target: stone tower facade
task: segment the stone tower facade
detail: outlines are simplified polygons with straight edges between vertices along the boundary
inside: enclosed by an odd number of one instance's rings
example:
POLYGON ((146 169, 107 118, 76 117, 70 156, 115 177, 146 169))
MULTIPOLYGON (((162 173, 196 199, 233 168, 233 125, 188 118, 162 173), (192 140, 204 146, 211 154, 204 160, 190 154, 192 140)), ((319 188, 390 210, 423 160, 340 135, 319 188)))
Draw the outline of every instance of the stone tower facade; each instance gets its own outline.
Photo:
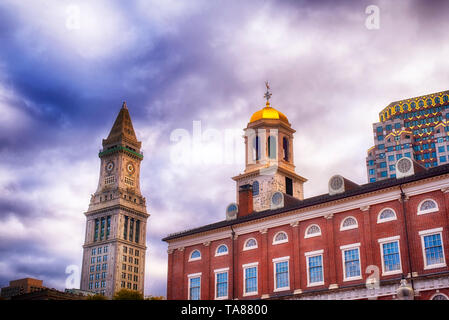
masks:
POLYGON ((108 297, 112 297, 116 291, 124 288, 144 292, 144 285, 146 244, 146 225, 149 215, 146 210, 146 201, 140 190, 140 164, 143 158, 141 150, 141 142, 137 140, 127 106, 124 102, 107 139, 103 139, 103 148, 98 155, 101 161, 99 180, 97 190, 91 197, 89 208, 85 214, 87 219, 86 226, 80 289, 103 294, 108 297))
POLYGON ((293 135, 295 131, 291 126, 286 116, 277 110, 271 107, 268 100, 271 94, 267 89, 266 95, 267 99, 266 106, 253 114, 248 124, 244 134, 246 152, 245 163, 245 172, 232 178, 236 181, 237 201, 239 203, 239 192, 243 186, 251 185, 252 189, 253 207, 254 211, 262 211, 270 209, 271 196, 274 192, 279 191, 294 197, 303 201, 304 196, 303 185, 307 180, 295 173, 293 146, 293 135))

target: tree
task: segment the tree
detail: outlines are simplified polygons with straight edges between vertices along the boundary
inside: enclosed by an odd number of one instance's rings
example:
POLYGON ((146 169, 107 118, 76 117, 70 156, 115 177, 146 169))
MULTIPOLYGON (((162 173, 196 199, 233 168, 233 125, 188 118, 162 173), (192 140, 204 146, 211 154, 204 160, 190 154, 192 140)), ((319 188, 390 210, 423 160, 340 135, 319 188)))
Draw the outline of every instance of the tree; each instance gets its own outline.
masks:
POLYGON ((104 295, 100 294, 96 294, 94 295, 89 295, 86 300, 107 300, 107 299, 104 295))
POLYGON ((114 294, 113 299, 114 300, 142 300, 144 299, 143 294, 137 291, 125 289, 121 289, 114 294))
POLYGON ((152 295, 148 296, 144 299, 147 300, 165 300, 165 297, 163 296, 150 296, 152 295))

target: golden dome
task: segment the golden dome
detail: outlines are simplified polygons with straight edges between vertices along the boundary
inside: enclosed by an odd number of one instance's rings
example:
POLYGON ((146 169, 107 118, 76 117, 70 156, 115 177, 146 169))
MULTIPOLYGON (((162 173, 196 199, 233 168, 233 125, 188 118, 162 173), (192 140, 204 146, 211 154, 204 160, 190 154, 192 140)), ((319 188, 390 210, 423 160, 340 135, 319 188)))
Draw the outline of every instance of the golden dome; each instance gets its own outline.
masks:
POLYGON ((289 124, 287 117, 282 113, 274 108, 270 107, 270 104, 267 100, 266 107, 256 112, 252 115, 250 119, 250 123, 254 122, 261 119, 278 119, 286 123, 287 124, 289 124))

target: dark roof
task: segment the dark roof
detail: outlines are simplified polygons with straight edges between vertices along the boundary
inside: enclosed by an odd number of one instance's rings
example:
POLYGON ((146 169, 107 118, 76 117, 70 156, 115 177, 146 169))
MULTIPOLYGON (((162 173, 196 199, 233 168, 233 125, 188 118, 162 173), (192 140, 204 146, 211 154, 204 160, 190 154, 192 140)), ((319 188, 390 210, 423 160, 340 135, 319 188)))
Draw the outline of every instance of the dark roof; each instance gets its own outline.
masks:
POLYGON ((267 210, 258 212, 254 212, 246 216, 240 217, 236 219, 228 221, 226 220, 177 233, 171 234, 161 240, 166 241, 220 228, 234 225, 249 221, 263 218, 290 211, 341 199, 372 192, 416 181, 449 173, 449 164, 446 164, 431 168, 413 175, 399 179, 395 178, 391 178, 375 182, 364 184, 342 193, 333 195, 325 194, 320 195, 302 200, 300 200, 284 194, 284 207, 273 210, 267 210))

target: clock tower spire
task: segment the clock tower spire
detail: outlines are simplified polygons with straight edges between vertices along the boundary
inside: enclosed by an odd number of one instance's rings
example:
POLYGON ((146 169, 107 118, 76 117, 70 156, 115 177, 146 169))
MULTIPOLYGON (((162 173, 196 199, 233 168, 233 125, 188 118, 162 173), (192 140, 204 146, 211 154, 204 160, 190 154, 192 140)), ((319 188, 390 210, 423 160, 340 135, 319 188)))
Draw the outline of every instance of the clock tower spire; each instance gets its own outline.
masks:
POLYGON ((140 188, 140 164, 143 159, 143 155, 141 151, 141 142, 137 140, 127 105, 124 101, 107 138, 102 141, 103 149, 98 153, 101 162, 98 186, 96 191, 91 197, 88 210, 85 214, 87 218, 81 281, 81 289, 92 291, 112 297, 115 292, 124 288, 139 291, 143 294, 146 244, 146 222, 149 215, 146 210, 146 199, 142 196, 140 188))

